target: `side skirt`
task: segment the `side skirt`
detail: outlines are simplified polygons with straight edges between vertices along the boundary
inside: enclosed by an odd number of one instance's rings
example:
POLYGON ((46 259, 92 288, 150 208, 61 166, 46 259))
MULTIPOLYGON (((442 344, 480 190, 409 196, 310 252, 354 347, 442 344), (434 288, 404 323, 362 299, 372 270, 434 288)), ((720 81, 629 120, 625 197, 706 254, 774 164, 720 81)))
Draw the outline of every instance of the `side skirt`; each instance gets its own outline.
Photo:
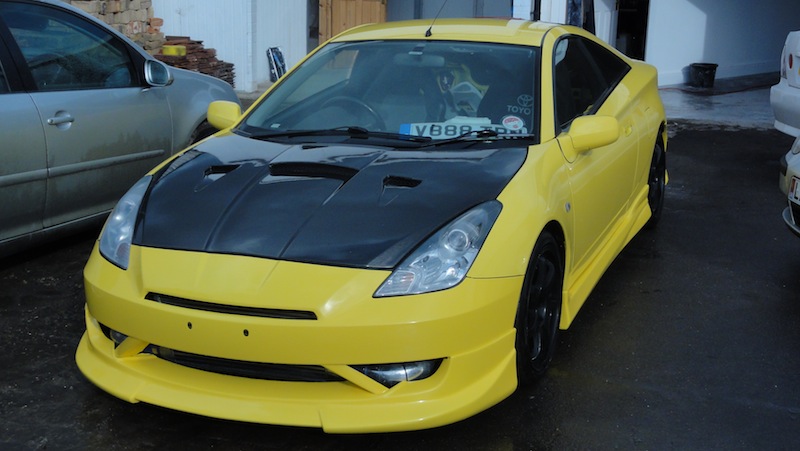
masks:
POLYGON ((645 185, 641 189, 627 213, 623 215, 603 245, 598 248, 598 252, 582 267, 565 277, 562 312, 560 325, 560 329, 567 329, 599 280, 617 256, 647 222, 651 215, 647 198, 649 186, 645 185))

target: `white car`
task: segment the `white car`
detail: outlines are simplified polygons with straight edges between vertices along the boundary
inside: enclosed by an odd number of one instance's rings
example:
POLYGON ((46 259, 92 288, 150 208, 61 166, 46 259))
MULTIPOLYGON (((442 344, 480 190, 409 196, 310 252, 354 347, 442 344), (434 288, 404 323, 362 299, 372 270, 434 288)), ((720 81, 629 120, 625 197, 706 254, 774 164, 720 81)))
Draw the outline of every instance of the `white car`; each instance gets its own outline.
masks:
POLYGON ((775 126, 778 130, 795 137, 800 136, 800 31, 795 31, 788 34, 781 58, 781 77, 779 83, 771 87, 770 100, 775 118, 775 126))
POLYGON ((797 138, 794 142, 791 149, 781 160, 781 174, 779 184, 782 191, 787 195, 788 205, 783 212, 783 219, 791 231, 800 237, 800 138, 797 138))
POLYGON ((796 138, 790 150, 781 160, 781 172, 779 180, 779 186, 783 193, 787 195, 788 205, 783 212, 783 219, 792 232, 800 237, 800 31, 795 31, 788 34, 781 56, 781 77, 779 83, 772 87, 770 93, 770 100, 775 118, 774 128, 796 138))

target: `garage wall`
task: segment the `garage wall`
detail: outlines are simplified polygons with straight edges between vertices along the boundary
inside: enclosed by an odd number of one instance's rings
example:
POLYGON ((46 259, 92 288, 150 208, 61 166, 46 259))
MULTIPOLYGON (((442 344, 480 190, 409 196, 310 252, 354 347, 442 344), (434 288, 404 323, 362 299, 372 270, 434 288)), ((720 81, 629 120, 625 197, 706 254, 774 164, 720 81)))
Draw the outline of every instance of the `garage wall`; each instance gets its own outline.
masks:
POLYGON ((659 85, 669 85, 685 83, 689 64, 697 62, 718 63, 717 78, 725 78, 778 71, 780 54, 787 33, 792 30, 800 29, 800 2, 796 0, 761 0, 757 2, 741 0, 651 0, 645 56, 645 60, 659 68, 659 85))
MULTIPOLYGON (((494 17, 511 17, 514 11, 513 6, 513 0, 463 0, 442 2, 442 0, 387 0, 387 21, 409 20, 417 18, 434 18, 441 8, 440 18, 494 17)), ((530 8, 530 0, 524 0, 522 3, 530 8)), ((524 17, 529 18, 529 14, 524 17)))
POLYGON ((216 49, 218 59, 235 64, 235 90, 245 92, 254 92, 269 81, 269 68, 267 64, 266 51, 268 47, 281 47, 288 67, 305 57, 307 46, 307 30, 306 26, 307 2, 272 0, 229 0, 217 2, 190 0, 153 0, 153 7, 156 16, 165 20, 161 30, 165 35, 189 36, 193 39, 203 41, 205 47, 216 49))

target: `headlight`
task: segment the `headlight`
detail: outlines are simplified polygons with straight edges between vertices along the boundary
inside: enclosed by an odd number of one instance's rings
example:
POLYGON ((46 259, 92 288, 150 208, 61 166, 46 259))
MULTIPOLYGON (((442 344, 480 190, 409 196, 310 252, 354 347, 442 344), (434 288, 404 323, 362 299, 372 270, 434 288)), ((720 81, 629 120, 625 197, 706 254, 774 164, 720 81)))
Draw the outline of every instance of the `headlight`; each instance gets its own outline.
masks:
POLYGON ((137 216, 144 196, 152 177, 146 176, 138 181, 120 200, 108 218, 100 237, 99 251, 107 260, 123 269, 128 269, 131 243, 137 216))
POLYGON ((401 263, 375 293, 374 297, 382 297, 424 293, 442 290, 453 287, 462 281, 475 259, 502 207, 498 201, 490 201, 473 208, 456 219, 429 238, 401 263))

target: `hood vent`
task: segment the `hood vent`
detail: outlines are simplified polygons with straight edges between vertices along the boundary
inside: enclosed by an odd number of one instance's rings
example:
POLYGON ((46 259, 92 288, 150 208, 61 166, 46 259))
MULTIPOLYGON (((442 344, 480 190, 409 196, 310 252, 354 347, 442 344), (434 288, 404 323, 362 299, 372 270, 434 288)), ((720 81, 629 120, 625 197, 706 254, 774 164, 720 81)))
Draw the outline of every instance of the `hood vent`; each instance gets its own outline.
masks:
POLYGON ((417 187, 422 181, 418 179, 411 178, 399 176, 391 176, 391 175, 384 178, 383 183, 383 187, 413 188, 417 187))
POLYGON ((272 163, 269 167, 270 175, 275 176, 297 177, 318 178, 326 178, 339 180, 346 182, 356 175, 358 170, 347 167, 340 166, 322 163, 308 163, 302 162, 298 163, 290 162, 284 163, 272 163))
POLYGON ((194 191, 199 192, 241 166, 238 164, 231 164, 227 165, 216 165, 208 167, 203 174, 203 179, 195 186, 194 191))

